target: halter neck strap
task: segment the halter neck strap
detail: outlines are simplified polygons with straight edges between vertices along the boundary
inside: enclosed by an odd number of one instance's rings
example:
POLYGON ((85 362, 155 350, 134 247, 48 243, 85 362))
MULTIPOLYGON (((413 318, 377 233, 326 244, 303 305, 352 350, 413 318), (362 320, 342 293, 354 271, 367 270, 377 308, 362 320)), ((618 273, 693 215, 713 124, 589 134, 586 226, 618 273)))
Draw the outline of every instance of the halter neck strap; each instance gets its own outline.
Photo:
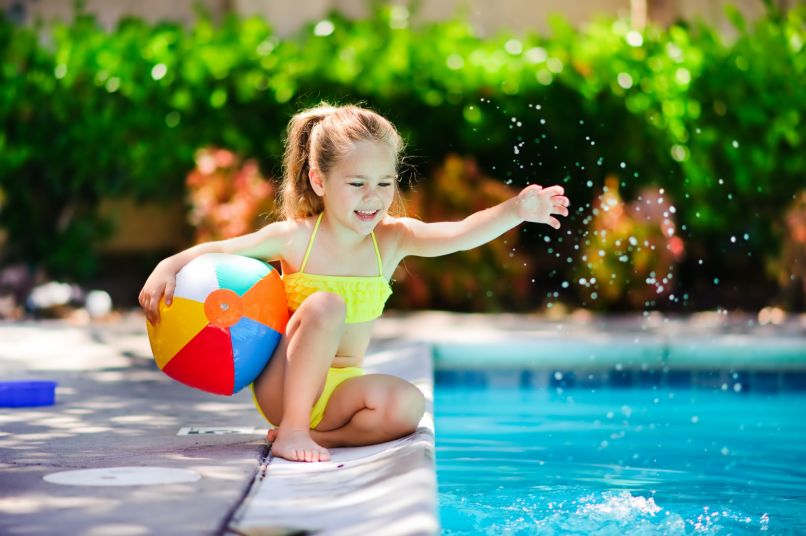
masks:
MULTIPOLYGON (((315 236, 319 228, 324 212, 321 212, 317 219, 310 237, 307 247, 299 272, 303 273, 307 263, 314 241, 315 236)), ((383 267, 382 260, 376 238, 373 231, 371 237, 376 255, 378 266, 379 277, 383 277, 383 267)))
POLYGON ((300 273, 304 272, 305 267, 307 263, 308 258, 311 251, 315 236, 318 230, 324 212, 321 212, 318 217, 308 243, 306 251, 299 271, 300 273))

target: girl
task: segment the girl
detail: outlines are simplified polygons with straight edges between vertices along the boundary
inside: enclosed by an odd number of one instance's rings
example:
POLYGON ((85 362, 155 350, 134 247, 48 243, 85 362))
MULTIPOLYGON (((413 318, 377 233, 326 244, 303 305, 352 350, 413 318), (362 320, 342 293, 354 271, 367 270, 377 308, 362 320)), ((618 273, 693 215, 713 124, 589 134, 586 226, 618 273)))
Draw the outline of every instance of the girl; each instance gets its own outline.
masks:
POLYGON ((374 318, 380 316, 391 291, 388 281, 402 259, 410 255, 434 257, 474 248, 495 238, 524 221, 546 223, 557 229, 561 226, 555 215, 567 216, 569 202, 560 186, 544 188, 533 184, 502 204, 473 214, 460 222, 427 223, 389 213, 398 200, 397 169, 403 143, 391 122, 369 110, 354 106, 335 107, 324 104, 295 115, 289 123, 285 148, 282 205, 283 219, 241 237, 200 244, 161 261, 147 280, 138 298, 149 322, 158 323, 160 298, 170 306, 177 272, 192 259, 204 253, 219 252, 245 255, 280 261, 291 315, 285 332, 271 360, 252 385, 257 408, 277 428, 269 433, 273 454, 291 460, 311 462, 329 460, 327 447, 368 445, 392 440, 414 432, 424 412, 424 397, 415 386, 397 377, 380 374, 365 374, 360 365, 370 340, 374 318))

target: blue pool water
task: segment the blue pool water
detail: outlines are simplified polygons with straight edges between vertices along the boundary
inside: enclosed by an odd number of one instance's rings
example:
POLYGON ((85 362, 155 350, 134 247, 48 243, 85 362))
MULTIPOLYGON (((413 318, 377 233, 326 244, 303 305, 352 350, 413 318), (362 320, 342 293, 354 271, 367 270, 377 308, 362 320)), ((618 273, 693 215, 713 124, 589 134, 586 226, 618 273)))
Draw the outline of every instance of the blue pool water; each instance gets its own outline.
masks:
POLYGON ((437 465, 441 524, 445 535, 464 534, 806 534, 806 391, 785 391, 763 394, 730 389, 674 389, 667 387, 620 389, 489 387, 437 384, 435 394, 437 465))

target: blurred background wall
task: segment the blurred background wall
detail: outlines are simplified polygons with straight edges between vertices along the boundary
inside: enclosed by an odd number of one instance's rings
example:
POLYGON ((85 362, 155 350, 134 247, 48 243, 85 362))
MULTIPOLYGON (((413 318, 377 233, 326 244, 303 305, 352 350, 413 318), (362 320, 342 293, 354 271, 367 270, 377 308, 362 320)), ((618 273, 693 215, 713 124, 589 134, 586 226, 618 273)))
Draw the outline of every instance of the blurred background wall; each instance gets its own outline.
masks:
MULTIPOLYGON (((759 0, 611 0, 587 0, 583 2, 571 2, 563 0, 440 0, 417 1, 416 16, 412 22, 441 20, 450 17, 458 11, 466 14, 475 29, 483 36, 505 29, 518 33, 529 31, 544 32, 548 30, 548 19, 551 14, 560 14, 574 25, 583 25, 601 14, 624 16, 630 13, 637 22, 645 19, 663 25, 669 24, 676 20, 699 18, 728 32, 733 30, 724 18, 724 6, 729 3, 737 7, 749 21, 763 14, 763 2, 759 0)), ((194 6, 201 6, 216 19, 230 10, 243 15, 261 15, 270 21, 278 35, 285 36, 292 34, 307 22, 322 17, 333 9, 357 18, 366 17, 369 11, 367 0, 308 0, 291 2, 276 0, 175 0, 168 2, 161 0, 86 0, 83 4, 88 11, 95 13, 102 24, 109 28, 113 27, 122 16, 134 15, 148 21, 170 20, 190 23, 195 17, 194 6)), ((28 23, 39 18, 46 21, 58 18, 69 20, 72 15, 74 2, 70 0, 0 0, 0 6, 16 20, 28 23)), ((798 0, 773 0, 772 4, 785 9, 792 6, 798 0)), ((390 3, 407 5, 412 3, 398 1, 390 3)))

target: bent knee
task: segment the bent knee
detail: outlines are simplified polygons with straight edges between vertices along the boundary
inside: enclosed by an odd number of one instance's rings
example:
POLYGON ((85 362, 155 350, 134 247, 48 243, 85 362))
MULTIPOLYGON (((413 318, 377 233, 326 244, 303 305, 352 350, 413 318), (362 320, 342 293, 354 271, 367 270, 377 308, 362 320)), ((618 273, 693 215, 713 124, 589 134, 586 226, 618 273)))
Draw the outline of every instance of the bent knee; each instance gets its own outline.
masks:
POLYGON ((330 324, 334 323, 343 324, 346 318, 346 304, 344 298, 338 294, 327 292, 315 292, 304 301, 300 308, 300 310, 307 322, 312 322, 324 324, 330 324))
POLYGON ((410 384, 393 390, 388 394, 386 407, 384 413, 384 424, 392 430, 402 435, 412 433, 416 430, 425 410, 425 399, 421 391, 413 385, 410 384))

